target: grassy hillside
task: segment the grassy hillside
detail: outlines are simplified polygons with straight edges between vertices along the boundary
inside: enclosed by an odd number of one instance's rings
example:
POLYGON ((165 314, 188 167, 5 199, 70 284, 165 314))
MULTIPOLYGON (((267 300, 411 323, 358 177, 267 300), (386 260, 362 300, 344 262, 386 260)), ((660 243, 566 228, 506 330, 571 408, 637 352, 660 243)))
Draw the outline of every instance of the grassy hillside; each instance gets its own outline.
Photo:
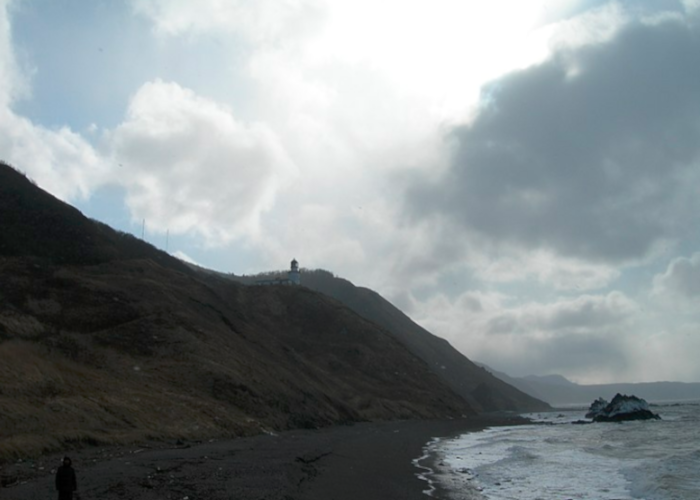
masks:
POLYGON ((116 231, 104 224, 87 218, 75 208, 59 200, 42 190, 23 174, 6 164, 0 161, 0 229, 0 256, 27 256, 44 257, 55 263, 83 265, 142 258, 152 260, 163 266, 186 273, 193 273, 186 264, 130 234, 116 231))
POLYGON ((177 260, 132 237, 123 236, 40 190, 11 167, 0 165, 0 351, 0 458, 39 453, 83 443, 116 443, 150 439, 237 436, 266 431, 368 420, 451 417, 474 414, 473 408, 451 390, 391 334, 333 299, 304 287, 250 287, 190 270, 177 260))
MULTIPOLYGON (((418 325, 392 304, 375 292, 366 288, 357 287, 348 281, 334 276, 325 270, 306 271, 302 275, 302 285, 337 299, 365 318, 383 327, 411 351, 426 363, 432 372, 479 411, 536 411, 549 409, 547 404, 513 387, 472 362, 443 339, 435 336, 418 325)), ((257 277, 236 278, 244 282, 254 281, 257 277)))

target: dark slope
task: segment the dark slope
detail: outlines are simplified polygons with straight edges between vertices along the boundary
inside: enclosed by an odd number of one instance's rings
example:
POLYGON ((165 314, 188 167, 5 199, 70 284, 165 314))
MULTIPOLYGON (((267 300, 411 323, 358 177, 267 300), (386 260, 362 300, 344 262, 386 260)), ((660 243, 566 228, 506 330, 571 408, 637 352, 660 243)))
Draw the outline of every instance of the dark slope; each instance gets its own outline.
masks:
POLYGON ((249 287, 193 271, 153 247, 130 237, 124 249, 123 236, 84 217, 81 213, 44 192, 7 167, 0 164, 0 398, 0 458, 64 447, 71 443, 105 443, 169 437, 200 438, 368 420, 455 417, 474 414, 474 410, 388 332, 334 300, 304 287, 249 287))
POLYGON ((363 317, 385 328, 413 353, 427 363, 433 373, 442 379, 458 394, 464 398, 479 411, 534 411, 548 409, 548 405, 506 383, 472 362, 443 339, 437 337, 418 325, 392 304, 375 292, 367 288, 357 287, 347 280, 335 277, 326 270, 304 271, 302 278, 303 286, 313 289, 340 301, 363 317))
POLYGON ((87 218, 81 212, 34 185, 26 176, 0 161, 0 256, 31 256, 49 258, 52 262, 66 264, 96 264, 118 260, 139 259, 150 259, 161 265, 181 272, 192 273, 191 269, 178 259, 127 233, 116 231, 104 224, 87 218))

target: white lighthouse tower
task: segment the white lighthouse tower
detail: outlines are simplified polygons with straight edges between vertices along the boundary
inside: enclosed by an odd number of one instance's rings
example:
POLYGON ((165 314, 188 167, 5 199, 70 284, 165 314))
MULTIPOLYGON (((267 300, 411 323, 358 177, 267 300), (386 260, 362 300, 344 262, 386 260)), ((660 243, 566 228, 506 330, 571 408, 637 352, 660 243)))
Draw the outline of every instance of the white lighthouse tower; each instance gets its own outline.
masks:
POLYGON ((292 259, 291 264, 290 271, 288 271, 288 279, 292 284, 296 285, 300 285, 300 276, 299 265, 296 259, 292 259))

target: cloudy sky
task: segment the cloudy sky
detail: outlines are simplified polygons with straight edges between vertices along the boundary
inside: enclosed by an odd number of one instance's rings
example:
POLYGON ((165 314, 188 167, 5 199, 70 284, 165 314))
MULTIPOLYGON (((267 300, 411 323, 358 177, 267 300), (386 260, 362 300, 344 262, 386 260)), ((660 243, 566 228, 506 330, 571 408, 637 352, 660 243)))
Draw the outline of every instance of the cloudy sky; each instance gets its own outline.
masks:
POLYGON ((293 256, 306 268, 322 268, 383 294, 430 331, 446 339, 471 358, 513 375, 560 373, 580 383, 665 380, 700 382, 700 0, 516 0, 137 0, 0 0, 0 157, 24 171, 43 188, 73 204, 89 216, 141 236, 170 253, 220 271, 247 274, 286 267, 293 256))

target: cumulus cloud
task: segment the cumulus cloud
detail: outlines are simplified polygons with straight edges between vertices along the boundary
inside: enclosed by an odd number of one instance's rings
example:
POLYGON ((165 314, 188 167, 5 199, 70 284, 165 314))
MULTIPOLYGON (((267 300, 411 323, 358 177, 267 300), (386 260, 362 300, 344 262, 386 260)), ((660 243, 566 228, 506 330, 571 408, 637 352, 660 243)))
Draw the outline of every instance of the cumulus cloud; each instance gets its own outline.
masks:
MULTIPOLYGON (((592 44, 598 44, 610 41, 624 24, 630 20, 626 10, 617 2, 604 4, 592 9, 584 11, 572 16, 564 16, 562 20, 557 23, 550 42, 552 46, 562 49, 571 49, 583 47, 592 44)), ((577 5, 585 10, 584 6, 577 5)))
POLYGON ((295 176, 295 168, 273 132, 261 123, 244 123, 236 119, 228 107, 197 95, 192 91, 177 84, 157 80, 143 85, 131 100, 125 121, 105 136, 117 167, 115 181, 127 187, 127 204, 136 217, 146 219, 150 227, 160 231, 200 233, 211 244, 221 243, 243 234, 256 235, 261 214, 272 206, 276 192, 295 176))
POLYGON ((678 257, 671 262, 664 273, 654 277, 654 290, 655 294, 665 296, 672 299, 677 298, 688 300, 700 298, 700 253, 695 253, 690 258, 682 257, 678 257))
POLYGON ((17 62, 12 41, 10 11, 13 6, 11 0, 0 0, 0 84, 0 158, 26 172, 35 182, 55 195, 65 200, 89 196, 90 192, 103 178, 106 168, 99 155, 88 141, 67 127, 51 129, 36 124, 14 112, 13 107, 17 100, 29 95, 28 79, 17 62))
POLYGON ((0 109, 0 157, 24 171, 39 185, 61 199, 68 200, 88 197, 94 188, 104 181, 107 170, 106 163, 91 145, 80 135, 65 127, 55 130, 36 125, 27 119, 17 115, 6 109, 0 109))
POLYGON ((689 180, 697 180, 700 145, 697 140, 700 129, 700 30, 696 21, 674 18, 653 25, 630 23, 607 42, 559 51, 544 63, 493 82, 483 94, 484 105, 472 123, 454 129, 450 136, 453 152, 450 168, 443 176, 418 175, 406 193, 407 206, 414 219, 435 218, 449 221, 455 229, 492 243, 509 245, 526 250, 545 250, 561 256, 595 262, 620 263, 646 257, 660 241, 685 236, 699 207, 689 180))

